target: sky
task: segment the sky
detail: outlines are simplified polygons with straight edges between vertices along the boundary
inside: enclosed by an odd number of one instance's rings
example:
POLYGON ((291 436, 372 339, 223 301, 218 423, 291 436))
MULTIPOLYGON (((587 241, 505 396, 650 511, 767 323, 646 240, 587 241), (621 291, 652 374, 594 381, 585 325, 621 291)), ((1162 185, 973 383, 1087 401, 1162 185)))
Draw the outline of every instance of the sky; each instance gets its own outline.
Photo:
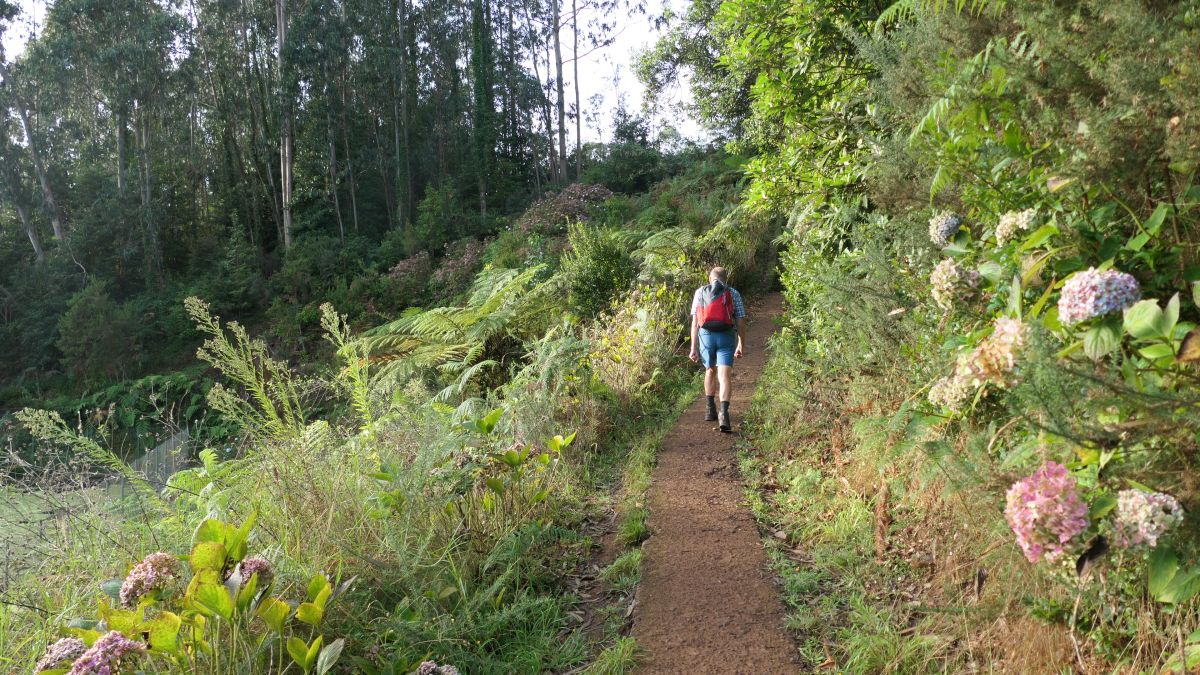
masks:
MULTIPOLYGON (((584 109, 584 141, 609 140, 613 115, 617 106, 619 94, 624 94, 626 108, 635 112, 642 109, 644 89, 633 73, 632 64, 638 53, 653 43, 658 35, 652 25, 652 18, 660 15, 667 6, 679 10, 687 0, 648 0, 646 13, 625 17, 617 21, 615 40, 611 46, 593 51, 583 40, 580 46, 582 57, 579 64, 581 101, 584 109), (603 98, 598 107, 590 103, 596 95, 603 98), (589 122, 589 117, 600 121, 597 126, 589 122)), ((5 59, 10 61, 20 53, 29 36, 39 30, 45 15, 47 0, 18 0, 23 14, 3 36, 5 59)), ((655 125, 671 124, 687 138, 702 139, 704 134, 695 122, 676 112, 654 118, 655 125)), ((667 92, 667 100, 680 104, 688 98, 684 86, 667 92)), ((573 87, 570 64, 564 64, 567 98, 573 103, 573 87)), ((563 32, 564 59, 570 58, 570 29, 563 32)), ((594 10, 590 13, 581 11, 581 24, 596 18, 594 10)), ((668 110, 673 106, 660 106, 668 110)))

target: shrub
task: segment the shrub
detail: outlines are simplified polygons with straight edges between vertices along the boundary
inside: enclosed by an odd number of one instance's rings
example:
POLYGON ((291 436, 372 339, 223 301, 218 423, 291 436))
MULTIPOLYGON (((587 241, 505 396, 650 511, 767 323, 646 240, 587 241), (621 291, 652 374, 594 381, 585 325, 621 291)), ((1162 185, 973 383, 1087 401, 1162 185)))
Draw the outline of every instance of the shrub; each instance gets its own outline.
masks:
POLYGON ((84 378, 117 377, 133 364, 138 352, 135 339, 136 325, 130 312, 113 300, 103 282, 92 282, 72 297, 58 323, 59 338, 56 345, 63 355, 62 362, 64 368, 84 378))
POLYGON ((609 232, 577 224, 571 226, 569 234, 570 248, 563 261, 563 270, 569 282, 569 303, 573 311, 581 316, 592 317, 607 308, 617 293, 628 288, 636 274, 637 269, 627 248, 609 232))
POLYGON ((529 233, 534 232, 542 234, 557 234, 565 232, 569 224, 588 220, 594 208, 599 204, 612 197, 613 193, 601 185, 577 183, 563 188, 560 192, 546 196, 529 207, 518 221, 518 226, 521 231, 529 233))

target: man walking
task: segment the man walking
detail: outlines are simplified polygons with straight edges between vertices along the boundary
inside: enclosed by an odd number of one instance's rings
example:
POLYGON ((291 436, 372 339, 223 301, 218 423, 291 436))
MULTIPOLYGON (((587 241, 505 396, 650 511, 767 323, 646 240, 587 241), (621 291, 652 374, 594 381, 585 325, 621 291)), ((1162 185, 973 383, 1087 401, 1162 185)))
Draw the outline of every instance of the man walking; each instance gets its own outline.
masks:
POLYGON ((706 421, 718 420, 721 432, 729 432, 732 428, 729 415, 729 403, 731 396, 731 372, 734 359, 742 357, 746 313, 741 295, 738 291, 727 285, 727 273, 724 267, 714 267, 709 274, 709 284, 698 288, 694 294, 691 311, 691 347, 689 358, 694 362, 702 362, 706 370, 704 384, 707 401, 706 421), (721 404, 719 414, 715 399, 718 390, 721 404))

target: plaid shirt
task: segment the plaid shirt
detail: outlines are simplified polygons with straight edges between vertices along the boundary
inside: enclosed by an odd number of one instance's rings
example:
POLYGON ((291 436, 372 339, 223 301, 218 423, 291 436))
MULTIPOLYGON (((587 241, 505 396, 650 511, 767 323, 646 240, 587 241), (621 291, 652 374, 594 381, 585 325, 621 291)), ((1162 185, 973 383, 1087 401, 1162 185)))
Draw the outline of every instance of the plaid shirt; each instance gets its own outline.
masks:
MULTIPOLYGON (((727 287, 732 295, 734 306, 734 320, 744 318, 747 316, 742 297, 739 292, 731 287, 727 287)), ((692 302, 690 315, 694 317, 699 309, 701 294, 704 288, 702 286, 695 291, 692 302)))

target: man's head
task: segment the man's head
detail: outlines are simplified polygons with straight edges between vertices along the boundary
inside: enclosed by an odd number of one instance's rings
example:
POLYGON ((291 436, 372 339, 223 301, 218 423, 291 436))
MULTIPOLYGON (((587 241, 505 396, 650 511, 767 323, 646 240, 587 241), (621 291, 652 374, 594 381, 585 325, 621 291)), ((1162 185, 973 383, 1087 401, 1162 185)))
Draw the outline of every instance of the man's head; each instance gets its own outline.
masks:
POLYGON ((727 283, 727 270, 723 267, 718 266, 711 269, 709 276, 709 280, 711 284, 719 280, 723 284, 727 283))

